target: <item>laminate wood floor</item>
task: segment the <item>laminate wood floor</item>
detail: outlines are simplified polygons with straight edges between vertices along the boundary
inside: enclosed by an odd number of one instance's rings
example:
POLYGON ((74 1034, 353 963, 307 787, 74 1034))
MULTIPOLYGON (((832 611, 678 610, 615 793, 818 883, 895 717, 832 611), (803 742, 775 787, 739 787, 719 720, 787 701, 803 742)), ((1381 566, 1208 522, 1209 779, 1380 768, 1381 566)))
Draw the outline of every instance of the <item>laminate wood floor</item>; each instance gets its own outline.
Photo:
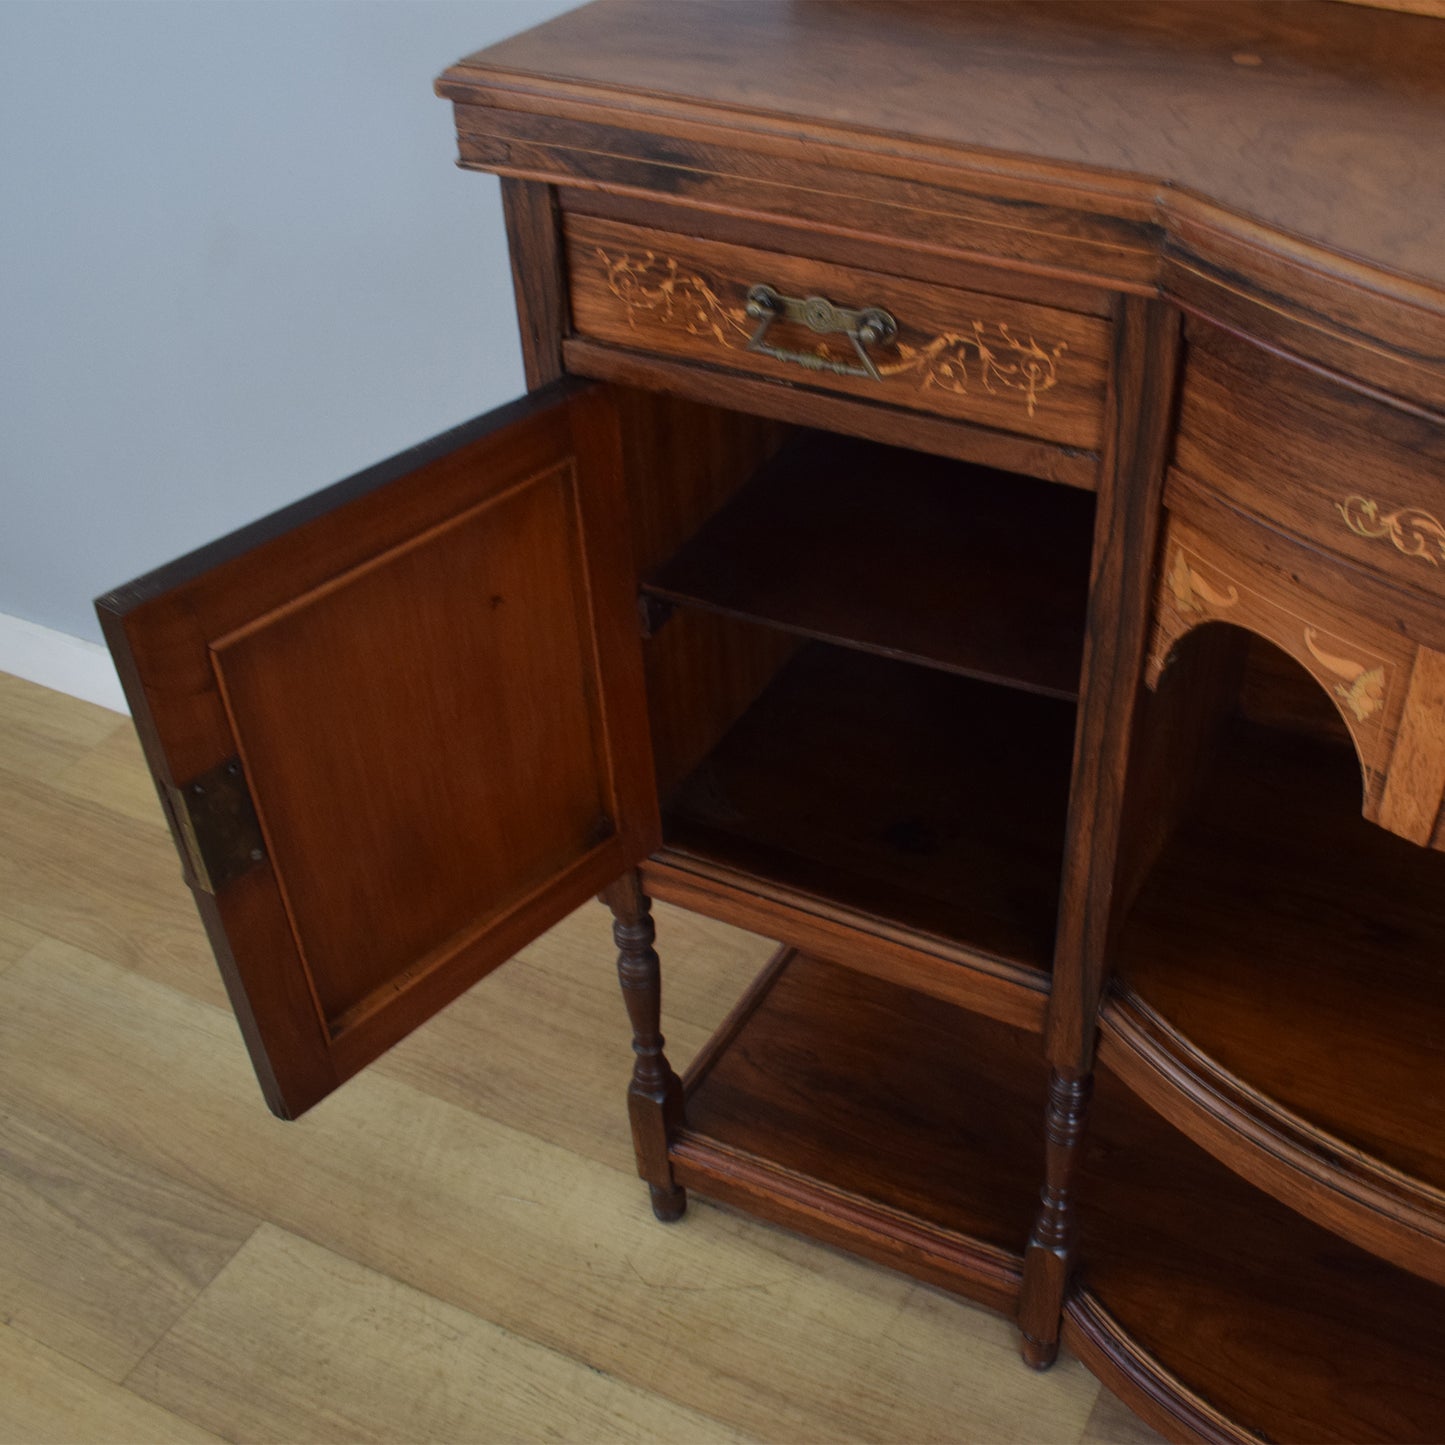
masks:
MULTIPOLYGON (((581 910, 298 1123, 278 1123, 263 1107, 126 718, 0 674, 0 1441, 808 1441, 1143 1442, 1156 1438, 1070 1359, 1041 1377, 1023 1368, 1005 1321, 883 1270, 696 1200, 682 1225, 655 1224, 633 1170, 622 1095, 631 1059, 603 911, 581 910)), ((670 1053, 684 1065, 771 951, 769 942, 659 906, 670 1053)))

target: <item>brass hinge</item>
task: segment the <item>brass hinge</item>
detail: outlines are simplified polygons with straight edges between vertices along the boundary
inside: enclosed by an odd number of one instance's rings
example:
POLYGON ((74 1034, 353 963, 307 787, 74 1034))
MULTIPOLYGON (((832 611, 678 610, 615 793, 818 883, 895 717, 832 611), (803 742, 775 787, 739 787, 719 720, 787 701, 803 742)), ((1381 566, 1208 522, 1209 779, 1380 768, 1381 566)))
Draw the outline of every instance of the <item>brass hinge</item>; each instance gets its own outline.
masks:
POLYGON ((239 759, 233 758, 179 788, 167 787, 172 809, 194 886, 214 896, 220 887, 265 860, 265 846, 254 805, 239 759))

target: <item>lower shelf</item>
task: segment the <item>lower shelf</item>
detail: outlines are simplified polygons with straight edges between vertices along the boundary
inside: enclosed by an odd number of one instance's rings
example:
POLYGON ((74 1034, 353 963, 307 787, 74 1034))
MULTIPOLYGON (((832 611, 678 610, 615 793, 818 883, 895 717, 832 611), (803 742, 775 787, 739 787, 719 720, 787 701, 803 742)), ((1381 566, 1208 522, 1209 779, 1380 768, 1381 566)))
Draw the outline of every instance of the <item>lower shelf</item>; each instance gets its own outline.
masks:
POLYGON ((1445 1291, 1346 1243, 1245 1182, 1139 1102, 1121 1083, 1101 1071, 1092 1112, 1088 1158, 1079 1190, 1082 1217, 1080 1289, 1067 1310, 1065 1344, 1154 1426, 1178 1438, 1328 1442, 1445 1440, 1445 1291))
POLYGON ((783 953, 687 1077, 687 1126, 671 1151, 679 1180, 705 1194, 1011 1313, 1016 1305, 1022 1254, 1037 1200, 1046 1073, 1036 1035, 941 1004, 922 994, 800 954, 783 953))
MULTIPOLYGON (((679 1181, 698 1192, 1010 1313, 1016 1310, 1023 1252, 1041 1183, 1046 1072, 1037 1036, 863 973, 785 949, 700 1056, 686 1078, 687 1122, 670 1149, 679 1181)), ((1155 1426, 1178 1439, 1366 1442, 1445 1440, 1445 1291, 1363 1252, 1244 1182, 1101 1070, 1081 1183, 1080 1279, 1066 1311, 1065 1342, 1098 1376, 1155 1426)))

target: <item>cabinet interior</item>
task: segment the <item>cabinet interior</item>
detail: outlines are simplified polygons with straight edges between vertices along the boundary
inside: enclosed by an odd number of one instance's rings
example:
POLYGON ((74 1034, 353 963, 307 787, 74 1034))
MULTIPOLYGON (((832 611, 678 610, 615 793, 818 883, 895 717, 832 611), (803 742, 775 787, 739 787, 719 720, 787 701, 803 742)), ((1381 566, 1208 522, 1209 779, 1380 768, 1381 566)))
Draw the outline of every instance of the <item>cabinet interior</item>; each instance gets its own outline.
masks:
MULTIPOLYGON (((1434 1188, 1445 1188, 1445 1075, 1440 1066, 1445 1017, 1445 855, 1405 841, 1361 817, 1361 766, 1332 702, 1302 668, 1267 644, 1217 624, 1186 639, 1146 711, 1142 751, 1155 762, 1173 752, 1170 767, 1188 779, 1118 931, 1118 981, 1218 1066, 1320 1130, 1434 1188), (1212 719, 1209 738, 1184 759, 1172 720, 1181 708, 1212 719)), ((1133 781, 1133 814, 1164 810, 1145 767, 1133 781)))
MULTIPOLYGON (((736 897, 751 890, 782 902, 790 928, 823 914, 841 933, 796 936, 689 1072, 686 1121, 670 1152, 679 1181, 1011 1311, 1036 1191, 1037 1161, 997 1119, 1039 1110, 1047 1072, 1033 1039, 1043 1015, 1000 1002, 1000 978, 1048 993, 1072 771, 1095 501, 1091 493, 963 463, 648 397, 631 405, 665 414, 630 481, 641 520, 634 540, 663 840, 660 856, 736 897), (923 965, 931 951, 985 987, 963 1006, 923 965), (878 962, 903 934, 914 951, 901 966, 878 962), (817 1219, 822 1195, 838 1206, 826 1228, 817 1219), (693 448, 690 409, 710 444, 693 448)), ((1315 1128, 1433 1188, 1445 1187, 1438 1042, 1445 1034, 1445 860, 1362 819, 1359 761, 1333 702, 1297 663, 1242 630, 1213 624, 1192 632, 1141 710, 1124 796, 1111 948, 1114 990, 1166 1021, 1181 1078, 1196 1053, 1315 1128)), ((1438 1345, 1441 1289, 1260 1191, 1239 1160, 1216 1156, 1162 1093, 1135 1092, 1104 1074, 1086 1170, 1082 1293, 1070 1308, 1081 1332, 1095 1310, 1218 1408, 1265 1423, 1317 1415, 1315 1360, 1352 1361, 1327 1387, 1357 1438, 1427 1438, 1439 1415, 1430 1391, 1413 1400, 1408 1377, 1438 1345), (1220 1319, 1255 1321, 1233 1367, 1220 1369, 1206 1332, 1220 1319), (1360 1371, 1386 1383, 1374 1399, 1360 1371)))
MULTIPOLYGON (((714 437, 733 429, 710 473, 695 452, 674 472, 652 442, 653 473, 630 480, 644 518, 637 544, 640 597, 651 633, 645 652, 665 851, 845 913, 854 927, 902 927, 1044 975, 1050 967, 1070 781, 1094 513, 1093 493, 840 435, 777 427, 715 411, 704 423, 714 437)), ((673 417, 658 435, 680 439, 679 402, 655 402, 673 417)))

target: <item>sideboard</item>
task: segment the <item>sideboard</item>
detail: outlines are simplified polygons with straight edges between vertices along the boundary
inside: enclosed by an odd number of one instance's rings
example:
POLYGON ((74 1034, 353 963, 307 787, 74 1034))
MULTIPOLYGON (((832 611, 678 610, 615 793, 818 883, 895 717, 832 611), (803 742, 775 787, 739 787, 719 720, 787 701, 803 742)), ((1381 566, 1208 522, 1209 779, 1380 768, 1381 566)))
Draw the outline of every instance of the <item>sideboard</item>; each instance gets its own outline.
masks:
POLYGON ((659 1219, 677 1220, 692 1189, 1007 1312, 1035 1368, 1066 1347, 1157 1428, 1178 1439, 1419 1440, 1445 1439, 1445 51, 1445 22, 1324 3, 914 4, 604 0, 459 62, 437 84, 454 109, 462 167, 501 175, 529 395, 104 596, 98 604, 184 864, 270 1107, 295 1117, 593 893, 608 900, 636 1060, 627 1102, 640 1172, 659 1219), (783 947, 682 1078, 665 1055, 650 899, 663 899, 778 939, 783 947))

